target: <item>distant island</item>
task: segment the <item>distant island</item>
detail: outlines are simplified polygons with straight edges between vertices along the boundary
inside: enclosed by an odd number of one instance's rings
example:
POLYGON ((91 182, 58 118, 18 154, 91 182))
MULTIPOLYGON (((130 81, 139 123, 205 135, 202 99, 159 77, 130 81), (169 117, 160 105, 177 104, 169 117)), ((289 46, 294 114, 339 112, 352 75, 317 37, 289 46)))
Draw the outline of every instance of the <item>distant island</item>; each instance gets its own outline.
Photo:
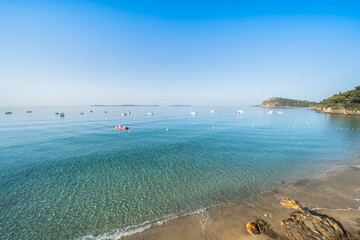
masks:
POLYGON ((305 108, 314 107, 316 104, 316 102, 303 100, 298 100, 283 98, 278 98, 274 97, 264 101, 260 104, 260 107, 265 108, 305 108))
POLYGON ((168 107, 191 107, 191 105, 171 105, 168 107))
POLYGON ((91 105, 91 107, 159 107, 159 105, 135 105, 129 104, 125 104, 123 105, 91 105))
POLYGON ((325 99, 315 106, 314 109, 321 112, 326 113, 344 114, 347 115, 360 115, 360 86, 356 86, 355 89, 341 93, 335 94, 332 97, 325 99))

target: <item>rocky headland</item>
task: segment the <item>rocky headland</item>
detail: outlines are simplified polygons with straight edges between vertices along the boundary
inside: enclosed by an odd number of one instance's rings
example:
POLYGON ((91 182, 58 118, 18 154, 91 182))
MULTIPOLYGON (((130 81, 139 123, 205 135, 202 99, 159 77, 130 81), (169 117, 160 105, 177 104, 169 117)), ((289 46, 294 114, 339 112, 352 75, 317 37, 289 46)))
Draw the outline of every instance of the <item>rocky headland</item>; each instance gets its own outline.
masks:
POLYGON ((360 86, 356 86, 355 89, 344 92, 339 92, 338 94, 334 94, 333 96, 326 99, 325 99, 316 105, 313 109, 320 112, 325 113, 335 114, 352 115, 360 115, 360 86))

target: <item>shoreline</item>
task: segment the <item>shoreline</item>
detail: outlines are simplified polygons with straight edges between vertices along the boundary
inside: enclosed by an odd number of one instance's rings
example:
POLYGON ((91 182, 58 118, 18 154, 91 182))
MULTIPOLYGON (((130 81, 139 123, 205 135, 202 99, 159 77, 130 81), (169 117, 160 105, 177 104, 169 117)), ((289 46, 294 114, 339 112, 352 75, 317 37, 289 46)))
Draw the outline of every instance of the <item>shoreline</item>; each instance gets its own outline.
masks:
POLYGON ((314 110, 321 113, 328 114, 348 115, 356 116, 360 116, 360 110, 353 110, 341 109, 335 110, 330 107, 326 108, 313 107, 313 111, 314 110))
MULTIPOLYGON (((299 180, 274 190, 263 192, 249 197, 238 203, 233 203, 212 207, 186 214, 158 221, 152 224, 144 225, 122 235, 118 235, 115 239, 136 240, 150 239, 148 240, 164 239, 183 240, 190 239, 194 240, 217 239, 288 239, 281 230, 280 221, 286 219, 294 210, 283 207, 278 203, 283 199, 287 198, 296 200, 305 207, 318 213, 327 215, 341 222, 346 232, 355 239, 360 239, 360 158, 348 163, 342 163, 326 169, 313 177, 299 180), (270 224, 270 232, 259 235, 252 235, 247 232, 245 226, 247 222, 254 219, 262 219, 266 221, 270 224)), ((108 235, 97 239, 114 239, 108 235)))

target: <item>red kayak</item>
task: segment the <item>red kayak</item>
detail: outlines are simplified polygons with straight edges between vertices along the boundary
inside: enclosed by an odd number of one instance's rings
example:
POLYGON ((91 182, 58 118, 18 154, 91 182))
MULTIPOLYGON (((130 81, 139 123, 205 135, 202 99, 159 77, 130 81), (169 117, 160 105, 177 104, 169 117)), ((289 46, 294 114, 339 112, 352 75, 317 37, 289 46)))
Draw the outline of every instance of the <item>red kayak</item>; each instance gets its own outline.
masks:
POLYGON ((118 125, 114 128, 117 130, 125 130, 130 129, 126 126, 122 126, 118 125))

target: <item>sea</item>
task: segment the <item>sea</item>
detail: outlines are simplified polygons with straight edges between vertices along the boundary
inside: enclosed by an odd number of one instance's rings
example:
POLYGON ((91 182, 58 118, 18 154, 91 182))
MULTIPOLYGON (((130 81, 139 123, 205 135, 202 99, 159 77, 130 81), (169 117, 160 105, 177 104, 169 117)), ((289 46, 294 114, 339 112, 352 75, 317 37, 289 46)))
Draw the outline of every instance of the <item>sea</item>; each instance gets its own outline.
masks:
POLYGON ((241 201, 251 195, 281 187, 298 180, 314 176, 335 165, 352 161, 360 156, 360 117, 322 114, 310 109, 265 109, 257 107, 133 107, 103 107, 0 107, 0 239, 85 239, 118 239, 145 230, 153 225, 162 224, 171 219, 202 211, 207 208, 241 201), (128 130, 115 130, 116 125, 129 126, 128 130), (62 112, 66 115, 62 118, 54 112, 62 112), (235 114, 239 109, 244 110, 244 114, 235 114), (121 112, 132 112, 124 117, 121 112), (13 114, 4 114, 9 110, 13 114))

